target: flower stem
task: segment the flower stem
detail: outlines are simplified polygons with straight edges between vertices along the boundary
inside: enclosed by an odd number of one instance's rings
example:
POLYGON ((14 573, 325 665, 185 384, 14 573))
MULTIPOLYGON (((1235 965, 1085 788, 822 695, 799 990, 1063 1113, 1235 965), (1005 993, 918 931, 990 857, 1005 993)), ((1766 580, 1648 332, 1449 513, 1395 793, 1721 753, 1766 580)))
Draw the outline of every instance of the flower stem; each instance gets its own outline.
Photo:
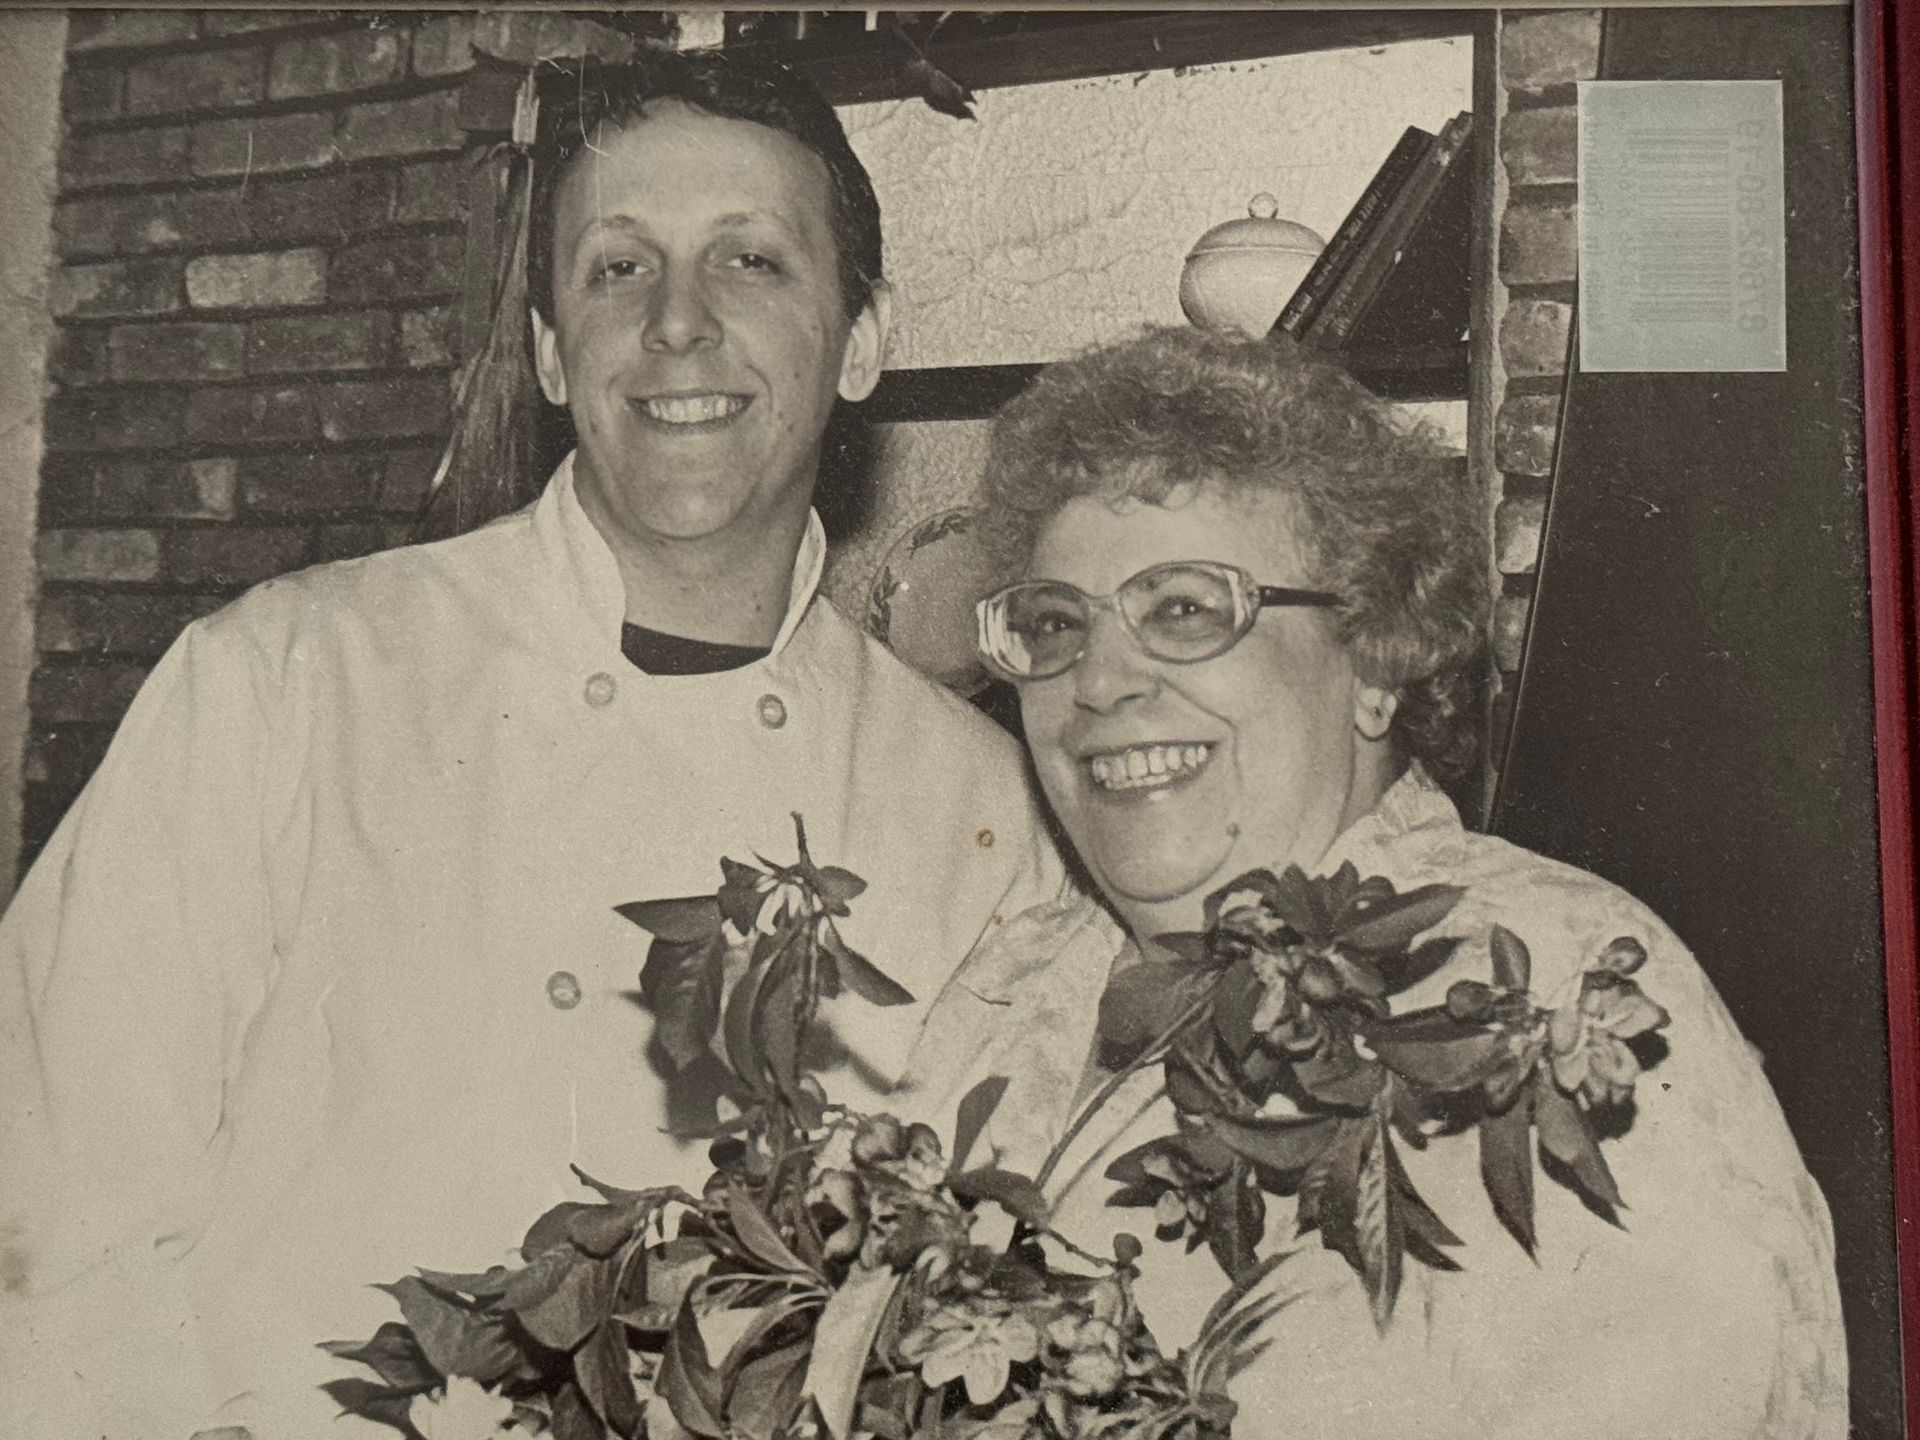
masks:
POLYGON ((1170 1024, 1131 1061, 1109 1077, 1081 1109, 1049 1153, 1035 1177, 1036 1187, 1043 1189, 1073 1142, 1093 1117, 1132 1075, 1149 1064, 1157 1062, 1181 1032, 1207 1008, 1224 978, 1224 974, 1217 978, 1170 1024))

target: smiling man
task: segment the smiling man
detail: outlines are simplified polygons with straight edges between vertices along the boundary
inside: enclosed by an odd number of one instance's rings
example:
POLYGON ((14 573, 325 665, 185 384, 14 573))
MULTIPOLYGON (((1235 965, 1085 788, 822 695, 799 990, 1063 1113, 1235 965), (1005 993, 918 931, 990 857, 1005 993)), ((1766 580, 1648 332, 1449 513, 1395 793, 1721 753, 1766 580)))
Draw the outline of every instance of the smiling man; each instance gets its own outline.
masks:
POLYGON ((162 1440, 242 1425, 258 1440, 389 1432, 342 1421, 317 1386, 350 1372, 317 1344, 371 1333, 396 1311, 374 1286, 419 1266, 476 1271, 505 1258, 533 1216, 580 1193, 568 1165, 626 1187, 697 1178, 704 1151, 667 1139, 668 1087, 648 1057, 649 1020, 631 996, 648 940, 614 912, 623 901, 714 891, 722 856, 791 859, 798 812, 815 856, 866 877, 846 937, 917 998, 889 1012, 837 1000, 825 1011, 834 1098, 867 1105, 899 1075, 928 1004, 984 932, 1061 885, 1011 743, 967 707, 906 669, 816 595, 825 544, 812 504, 829 412, 874 388, 888 328, 877 203, 832 111, 790 76, 746 71, 718 56, 654 53, 623 67, 553 67, 535 155, 527 282, 539 384, 572 415, 580 442, 531 506, 472 533, 274 581, 186 631, 148 681, 105 761, 1 921, 0 1379, 11 1433, 162 1440))

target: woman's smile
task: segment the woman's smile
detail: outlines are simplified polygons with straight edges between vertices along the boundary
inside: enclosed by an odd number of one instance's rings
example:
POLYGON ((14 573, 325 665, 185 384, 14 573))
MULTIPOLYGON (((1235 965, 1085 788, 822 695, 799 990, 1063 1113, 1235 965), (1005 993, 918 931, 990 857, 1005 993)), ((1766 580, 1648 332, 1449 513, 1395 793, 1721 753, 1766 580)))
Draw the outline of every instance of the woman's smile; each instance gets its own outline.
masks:
POLYGON ((1090 754, 1085 761, 1092 784, 1104 792, 1156 796, 1194 782, 1212 759, 1213 745, 1199 742, 1172 742, 1134 745, 1090 754))

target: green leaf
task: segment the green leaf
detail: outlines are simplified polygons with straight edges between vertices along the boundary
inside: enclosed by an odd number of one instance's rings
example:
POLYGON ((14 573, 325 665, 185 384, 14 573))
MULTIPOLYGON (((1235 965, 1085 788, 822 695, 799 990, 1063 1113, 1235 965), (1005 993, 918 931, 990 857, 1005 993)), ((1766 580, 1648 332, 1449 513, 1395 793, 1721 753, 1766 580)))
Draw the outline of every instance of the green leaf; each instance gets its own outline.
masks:
POLYGON ((1252 1048, 1256 1035, 1252 1025, 1264 988, 1250 960, 1243 958, 1232 963, 1222 976, 1212 1009, 1216 1032, 1221 1042, 1236 1059, 1244 1059, 1252 1048))
POLYGON ((1423 886, 1361 909, 1360 918, 1344 926, 1337 939, 1342 945, 1366 952, 1391 952, 1406 950, 1418 935, 1438 924, 1451 912, 1465 892, 1463 887, 1435 884, 1423 886))
POLYGON ((899 1279, 891 1270, 856 1266, 828 1301, 817 1324, 803 1388, 818 1407, 821 1418, 833 1440, 850 1440, 855 1405, 874 1341, 899 1279))
POLYGON ((867 889, 867 882, 856 874, 837 865, 818 866, 815 878, 821 898, 834 914, 845 914, 851 901, 859 897, 867 889))
POLYGON ((727 1401, 727 1420, 747 1440, 775 1440, 792 1429, 803 1401, 811 1339, 798 1341, 744 1363, 733 1383, 727 1401))
POLYGON ((617 913, 653 935, 660 941, 677 944, 703 944, 719 932, 720 910, 713 895, 626 903, 614 907, 617 913))
POLYGON ((972 1086, 958 1105, 952 1148, 952 1166, 956 1168, 963 1163, 1002 1099, 1009 1084, 1008 1076, 992 1075, 972 1086))
POLYGON ((1120 971, 1110 981, 1099 1002, 1098 1033, 1104 1054, 1118 1066, 1128 1063, 1165 1032, 1213 981, 1214 975, 1162 961, 1142 961, 1120 971))
POLYGON ((414 1276, 377 1286, 397 1299, 405 1320, 428 1363, 442 1376, 466 1375, 486 1383, 499 1379, 520 1360, 520 1352, 497 1319, 441 1296, 414 1276))
POLYGON ((1189 1169, 1210 1177, 1216 1177, 1230 1169, 1239 1157, 1223 1140, 1197 1125, 1182 1130, 1179 1134, 1169 1137, 1170 1148, 1183 1159, 1189 1169))
POLYGON ((1226 1395, 1228 1382, 1244 1355, 1243 1344, 1265 1319, 1292 1301, 1290 1297, 1270 1297, 1249 1301, 1248 1297, 1296 1251, 1286 1250, 1268 1256, 1240 1274, 1213 1303, 1201 1325, 1195 1343, 1183 1356, 1191 1396, 1226 1395))
POLYGON ((607 1440, 606 1428, 576 1384, 568 1381, 555 1395, 552 1408, 551 1423, 552 1440, 607 1440))
POLYGON ((1257 1262, 1257 1250, 1264 1236, 1265 1204, 1259 1189, 1252 1181, 1250 1165, 1243 1161, 1234 1166, 1213 1188, 1209 1195, 1205 1229, 1209 1248, 1225 1274, 1231 1279, 1254 1267, 1257 1262))
POLYGON ((596 1326, 590 1338, 574 1355, 574 1372, 580 1389, 596 1413, 614 1434, 621 1437, 632 1437, 639 1432, 642 1407, 633 1381, 624 1329, 618 1321, 607 1320, 596 1326))
POLYGON ((751 1318, 734 1339, 717 1367, 721 1377, 723 1393, 731 1395, 731 1388, 741 1372, 759 1357, 768 1338, 801 1312, 819 1309, 828 1293, 822 1289, 814 1292, 787 1292, 762 1302, 751 1313, 751 1318))
MULTIPOLYGON (((599 1206, 586 1202, 562 1202, 541 1215, 529 1229, 521 1244, 521 1255, 531 1263, 546 1252, 558 1248, 572 1248, 569 1228, 575 1215, 599 1206)), ((522 1271, 509 1278, 508 1288, 521 1283, 522 1271)))
POLYGON ((709 1049, 718 1023, 727 949, 716 931, 710 939, 695 944, 657 940, 650 948, 640 979, 642 996, 654 1017, 656 1035, 676 1071, 685 1069, 709 1049))
POLYGON ((1369 959, 1387 981, 1388 994, 1397 994, 1417 984, 1445 967, 1463 942, 1458 936, 1434 936, 1407 951, 1374 954, 1369 959))
POLYGON ((1509 990, 1524 992, 1530 988, 1531 960, 1529 948, 1519 936, 1497 922, 1492 927, 1489 940, 1495 984, 1509 990))
POLYGON ((1454 1019, 1444 1008, 1434 1008, 1360 1025, 1360 1034, 1387 1067, 1426 1090, 1448 1093, 1471 1089, 1496 1072, 1509 1054, 1507 1035, 1500 1029, 1454 1019))
POLYGON ((451 1296, 484 1299, 496 1298, 504 1293, 513 1273, 506 1266, 496 1265, 485 1272, 473 1273, 444 1272, 422 1269, 416 1272, 422 1280, 431 1287, 451 1296))
POLYGON ((1401 1281, 1404 1250, 1404 1226, 1390 1172, 1393 1161, 1391 1136, 1383 1120, 1377 1117, 1364 1149, 1356 1185, 1354 1224, 1362 1278, 1368 1293, 1371 1313, 1377 1328, 1384 1331, 1391 1319, 1401 1281))
POLYGON ((764 1062, 756 1041, 753 1019, 760 991, 767 978, 768 967, 757 949, 754 961, 734 986, 726 1002, 723 1026, 723 1039, 728 1063, 756 1095, 766 1096, 769 1088, 764 1062))
POLYGON ((337 1358, 370 1367, 386 1384, 409 1390, 431 1389, 442 1382, 443 1375, 430 1364, 408 1326, 396 1321, 382 1323, 371 1339, 364 1342, 326 1342, 320 1347, 337 1358))
POLYGON ((1164 1082, 1167 1095, 1177 1109, 1185 1115, 1209 1115, 1221 1108, 1210 1088, 1200 1076, 1195 1062, 1178 1047, 1167 1055, 1164 1067, 1164 1082))
POLYGON ((667 1307, 671 1313, 677 1315, 678 1309, 695 1284, 707 1275, 713 1264, 713 1254, 705 1241, 687 1237, 677 1238, 649 1251, 645 1285, 645 1298, 649 1304, 667 1307))
POLYGON ((342 1414, 358 1416, 394 1427, 407 1436, 418 1435, 407 1419, 413 1398, 428 1392, 429 1387, 420 1389, 398 1389, 359 1377, 347 1377, 326 1382, 320 1387, 340 1408, 342 1414))
POLYGON ((745 1187, 733 1185, 726 1192, 727 1214, 736 1235, 752 1255, 773 1270, 787 1273, 810 1274, 812 1270, 793 1251, 782 1238, 777 1229, 745 1187))
POLYGON ((1334 1139, 1338 1124, 1334 1117, 1321 1115, 1286 1118, 1214 1116, 1207 1123, 1208 1129, 1242 1156, 1260 1166, 1284 1174, 1306 1169, 1334 1139))
POLYGON ((1444 1270, 1460 1270, 1460 1265, 1443 1252, 1447 1248, 1461 1246, 1464 1242, 1444 1223, 1419 1194, 1395 1149, 1389 1145, 1387 1151, 1389 1182, 1394 1191, 1408 1250, 1431 1267, 1444 1270))
POLYGON ((1323 884, 1310 879, 1298 865, 1290 865, 1279 876, 1271 889, 1267 902, 1278 916, 1309 943, 1318 944, 1330 938, 1331 922, 1330 907, 1323 893, 1323 884))
POLYGON ((515 1313, 532 1338, 554 1350, 571 1351, 610 1315, 612 1309, 614 1269, 606 1260, 577 1257, 562 1273, 558 1284, 547 1294, 529 1303, 514 1306, 509 1300, 501 1302, 515 1313))
POLYGON ((767 893, 759 888, 759 882, 766 876, 764 871, 724 857, 721 861, 723 873, 723 884, 715 899, 718 913, 743 935, 753 932, 767 893))
POLYGON ((1529 1094, 1523 1091, 1515 1103, 1503 1112, 1485 1114, 1478 1125, 1481 1176, 1499 1221, 1531 1257, 1535 1252, 1532 1133, 1532 1103, 1529 1094))
POLYGON ((1624 1206, 1618 1188, 1583 1114, 1568 1096, 1558 1089, 1543 1070, 1534 1087, 1534 1119, 1542 1149, 1565 1166, 1576 1183, 1576 1188, 1601 1209, 1604 1217, 1617 1226, 1620 1222, 1613 1211, 1624 1206))
POLYGON ((579 1250, 596 1257, 605 1257, 620 1249, 632 1236, 639 1218, 630 1206, 608 1204, 587 1207, 571 1216, 567 1228, 568 1238, 579 1250))
POLYGON ((1167 932, 1154 937, 1154 944, 1160 949, 1176 957, 1177 962, 1190 967, 1205 968, 1210 964, 1205 935, 1199 932, 1167 932))
POLYGON ((1146 1162, 1151 1156, 1168 1154, 1175 1149, 1174 1137, 1160 1137, 1133 1147, 1109 1163, 1104 1173, 1107 1178, 1129 1185, 1149 1183, 1150 1175, 1146 1162))
POLYGON ((584 1172, 578 1165, 570 1164, 569 1168, 579 1181, 599 1194, 604 1200, 615 1203, 632 1205, 651 1210, 675 1200, 691 1204, 693 1199, 683 1190, 670 1186, 654 1187, 643 1190, 624 1189, 598 1180, 584 1172))
POLYGON ((669 1333, 653 1385, 681 1425, 694 1434, 716 1440, 724 1433, 720 1376, 710 1363, 690 1296, 681 1303, 669 1333))
POLYGON ((1384 1078, 1382 1066, 1358 1056, 1346 1034, 1336 1028, 1318 1052, 1294 1063, 1295 1076, 1309 1097, 1320 1104, 1340 1110, 1359 1110, 1370 1106, 1384 1078))
POLYGON ((751 1020, 754 1044, 780 1093, 791 1103, 797 1102, 800 1094, 799 1054, 803 1016, 802 969, 791 949, 771 962, 767 975, 754 998, 751 1020))
POLYGON ((1045 1225, 1049 1208, 1038 1185, 1029 1177, 989 1166, 959 1173, 948 1178, 948 1188, 960 1199, 991 1200, 1016 1218, 1035 1226, 1045 1225))
POLYGON ((870 1004, 881 1007, 889 1007, 912 1004, 915 996, 846 944, 830 920, 823 924, 820 932, 821 944, 840 966, 840 978, 848 988, 870 1004))
POLYGON ((1297 1201, 1297 1216, 1300 1229, 1319 1227, 1325 1247, 1351 1257, 1354 1247, 1352 1236, 1354 1198, 1361 1158, 1374 1117, 1370 1114, 1340 1118, 1335 1138, 1303 1174, 1297 1201))

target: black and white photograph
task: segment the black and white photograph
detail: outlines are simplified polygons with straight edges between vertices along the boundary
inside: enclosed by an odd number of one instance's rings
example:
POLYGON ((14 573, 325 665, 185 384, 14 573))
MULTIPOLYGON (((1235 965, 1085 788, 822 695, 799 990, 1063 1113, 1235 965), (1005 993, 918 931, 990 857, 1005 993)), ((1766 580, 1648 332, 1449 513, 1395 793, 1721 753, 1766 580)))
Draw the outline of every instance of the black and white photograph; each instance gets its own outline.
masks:
POLYGON ((1920 1408, 1908 1395, 1901 1235, 1920 1210, 1911 793, 1913 592, 1892 343, 1891 8, 1868 3, 1297 5, 806 9, 94 7, 0 11, 0 1435, 73 1440, 1899 1440, 1920 1408))

